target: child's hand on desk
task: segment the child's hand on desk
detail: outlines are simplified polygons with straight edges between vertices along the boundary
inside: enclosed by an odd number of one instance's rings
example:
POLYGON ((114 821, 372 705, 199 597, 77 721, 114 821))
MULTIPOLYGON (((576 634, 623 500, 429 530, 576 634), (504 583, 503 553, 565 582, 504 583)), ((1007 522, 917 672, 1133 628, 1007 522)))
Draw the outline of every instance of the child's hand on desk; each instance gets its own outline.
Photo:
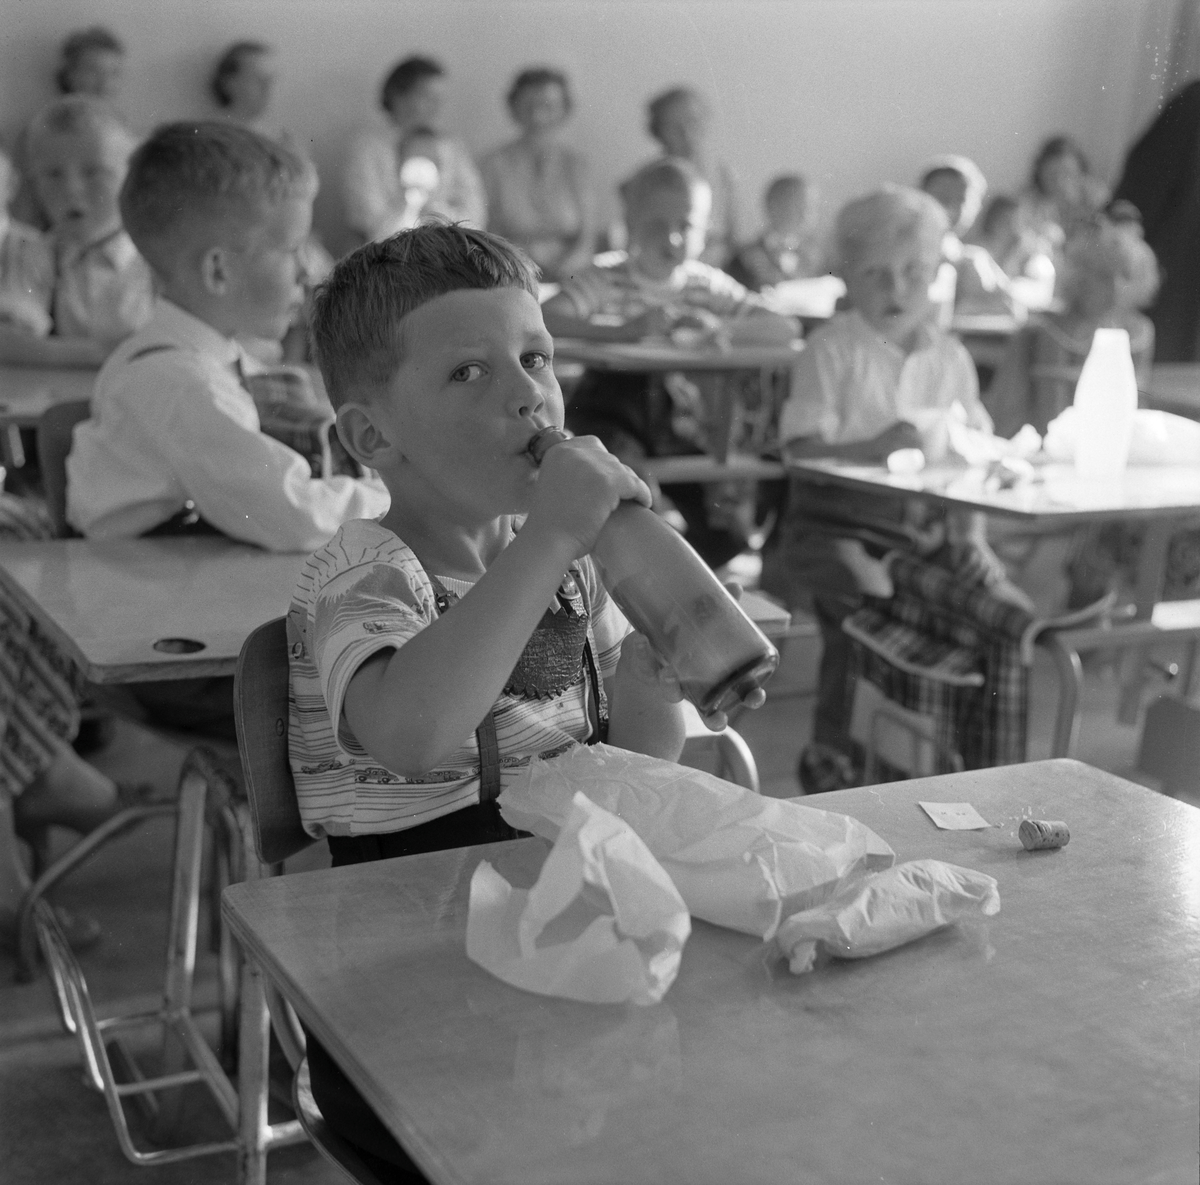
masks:
POLYGON ((609 516, 622 500, 634 500, 648 507, 652 504, 651 490, 636 473, 607 450, 595 436, 582 436, 560 442, 547 451, 539 470, 536 491, 525 529, 546 530, 569 537, 575 544, 574 558, 588 554, 609 516))
POLYGON ((906 421, 898 421, 874 437, 864 443, 865 448, 869 448, 872 459, 885 461, 890 454, 900 449, 922 449, 922 435, 914 425, 906 421))
POLYGON ((628 341, 638 341, 648 338, 661 338, 667 336, 673 325, 671 316, 664 308, 656 306, 647 309, 642 313, 625 321, 622 326, 624 335, 628 341))

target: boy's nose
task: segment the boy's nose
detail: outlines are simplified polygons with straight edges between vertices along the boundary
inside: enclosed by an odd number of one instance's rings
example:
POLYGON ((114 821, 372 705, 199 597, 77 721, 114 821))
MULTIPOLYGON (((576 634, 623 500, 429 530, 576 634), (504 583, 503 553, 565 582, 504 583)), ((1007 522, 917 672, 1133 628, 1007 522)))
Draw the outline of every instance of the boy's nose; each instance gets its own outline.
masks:
POLYGON ((509 401, 510 410, 518 417, 531 417, 537 414, 545 405, 546 400, 543 391, 532 375, 521 367, 519 378, 515 379, 510 392, 509 401))

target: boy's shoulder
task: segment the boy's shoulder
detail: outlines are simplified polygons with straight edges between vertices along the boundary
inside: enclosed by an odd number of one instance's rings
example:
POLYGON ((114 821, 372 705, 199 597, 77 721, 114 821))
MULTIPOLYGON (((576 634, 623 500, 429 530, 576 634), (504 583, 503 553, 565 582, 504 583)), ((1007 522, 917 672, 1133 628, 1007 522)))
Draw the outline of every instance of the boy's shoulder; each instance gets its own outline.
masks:
POLYGON ((428 577, 414 552, 399 536, 375 520, 355 519, 344 522, 329 540, 305 561, 293 597, 293 605, 309 611, 314 608, 318 599, 342 598, 353 589, 366 594, 432 605, 433 592, 428 577))

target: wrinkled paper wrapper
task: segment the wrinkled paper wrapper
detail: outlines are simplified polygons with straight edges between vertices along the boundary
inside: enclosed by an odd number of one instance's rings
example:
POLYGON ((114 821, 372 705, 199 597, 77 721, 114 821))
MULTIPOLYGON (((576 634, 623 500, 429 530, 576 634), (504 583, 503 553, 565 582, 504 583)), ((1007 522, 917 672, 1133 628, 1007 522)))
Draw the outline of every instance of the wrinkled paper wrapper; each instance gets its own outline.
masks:
POLYGON ((486 860, 472 874, 465 950, 470 958, 505 982, 533 992, 587 1002, 653 1004, 661 999, 676 977, 691 924, 687 907, 666 872, 630 827, 579 793, 567 801, 562 828, 534 886, 527 891, 514 889, 486 860))
POLYGON ((508 824, 553 840, 566 825, 578 793, 627 823, 661 864, 695 917, 763 938, 772 937, 782 917, 822 902, 849 876, 891 866, 896 854, 879 836, 853 818, 784 800, 767 798, 704 772, 601 744, 577 747, 549 760, 538 759, 498 798, 502 814, 508 824))
POLYGON ((930 859, 907 862, 853 881, 821 905, 786 918, 774 939, 796 974, 812 970, 819 952, 837 958, 864 958, 898 947, 971 915, 992 916, 1000 911, 997 881, 984 873, 930 859))

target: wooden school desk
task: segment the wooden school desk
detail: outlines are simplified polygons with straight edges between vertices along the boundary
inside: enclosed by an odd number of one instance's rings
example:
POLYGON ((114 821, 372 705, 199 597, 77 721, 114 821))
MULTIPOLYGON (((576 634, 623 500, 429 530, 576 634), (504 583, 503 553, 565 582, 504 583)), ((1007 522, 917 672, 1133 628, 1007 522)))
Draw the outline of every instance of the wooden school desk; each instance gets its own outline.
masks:
POLYGON ((775 372, 792 370, 803 344, 800 340, 789 346, 735 346, 725 350, 710 348, 684 348, 664 340, 632 343, 598 342, 566 338, 555 338, 555 360, 581 364, 591 369, 630 373, 657 373, 683 371, 695 380, 706 382, 706 395, 712 401, 713 445, 712 459, 690 457, 650 458, 645 466, 661 483, 778 477, 784 473, 781 465, 756 458, 730 457, 730 441, 735 409, 735 391, 725 379, 732 372, 758 371, 765 387, 775 372))
POLYGON ((977 366, 995 370, 1001 365, 1011 339, 1021 326, 1016 318, 1009 313, 962 313, 953 315, 950 325, 951 332, 959 336, 977 366))
POLYGON ((275 554, 218 536, 99 541, 79 539, 26 543, 0 542, 0 581, 76 661, 90 683, 111 684, 233 674, 241 644, 254 627, 285 612, 305 555, 275 554))
MULTIPOLYGON (((949 506, 973 509, 1026 522, 1034 526, 1065 527, 1092 522, 1123 520, 1137 521, 1143 530, 1134 598, 1135 612, 1130 624, 1144 630, 1151 625, 1163 630, 1186 628, 1198 606, 1196 602, 1161 603, 1170 538, 1183 521, 1200 518, 1200 469, 1183 466, 1130 466, 1119 479, 1089 480, 1077 476, 1072 465, 1048 464, 1036 466, 1034 481, 1006 490, 988 489, 983 468, 932 466, 914 475, 891 474, 885 467, 822 459, 788 462, 789 471, 805 480, 866 490, 917 494, 949 506)), ((1140 698, 1142 663, 1127 679, 1122 705, 1122 718, 1129 721, 1140 698)), ((1056 730, 1056 755, 1068 755, 1067 728, 1061 720, 1056 730)), ((1075 681, 1083 678, 1076 659, 1075 681)))
POLYGON ((1200 963, 1200 811, 1075 762, 1053 761, 824 794, 814 803, 862 819, 895 848, 899 861, 932 856, 985 872, 998 880, 1002 911, 873 959, 834 963, 795 977, 754 938, 695 921, 676 982, 656 1007, 587 1005, 525 993, 496 979, 465 957, 467 894, 472 871, 487 858, 514 884, 532 884, 548 846, 537 840, 468 848, 235 885, 225 891, 223 910, 240 940, 345 1068, 384 1121, 436 1185, 581 1185, 919 1182, 929 1185, 1194 1181, 1200 1120, 1200 1037, 1194 1020, 1200 963), (915 803, 920 800, 970 801, 992 826, 982 831, 938 831, 915 803), (1023 816, 1065 820, 1072 840, 1060 851, 1025 853, 1016 835, 1023 816))
POLYGON ((90 368, 55 368, 0 365, 0 445, 5 465, 15 468, 23 466, 26 460, 18 429, 35 427, 45 411, 59 403, 90 399, 97 371, 90 368))

